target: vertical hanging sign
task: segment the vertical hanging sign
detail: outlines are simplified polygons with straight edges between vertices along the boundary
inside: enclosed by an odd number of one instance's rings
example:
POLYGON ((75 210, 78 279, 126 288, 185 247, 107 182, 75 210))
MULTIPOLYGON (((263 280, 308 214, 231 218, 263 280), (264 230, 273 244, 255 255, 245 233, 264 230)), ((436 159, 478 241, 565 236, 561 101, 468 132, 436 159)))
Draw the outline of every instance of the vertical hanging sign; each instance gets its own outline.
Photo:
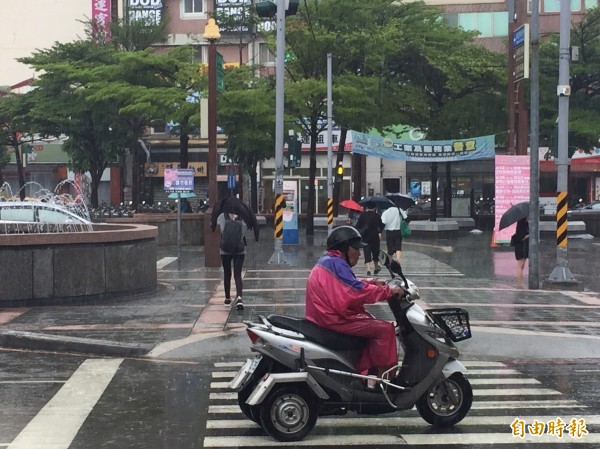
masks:
POLYGON ((111 0, 92 0, 92 18, 93 28, 92 32, 94 40, 98 43, 107 43, 110 39, 111 6, 111 0))

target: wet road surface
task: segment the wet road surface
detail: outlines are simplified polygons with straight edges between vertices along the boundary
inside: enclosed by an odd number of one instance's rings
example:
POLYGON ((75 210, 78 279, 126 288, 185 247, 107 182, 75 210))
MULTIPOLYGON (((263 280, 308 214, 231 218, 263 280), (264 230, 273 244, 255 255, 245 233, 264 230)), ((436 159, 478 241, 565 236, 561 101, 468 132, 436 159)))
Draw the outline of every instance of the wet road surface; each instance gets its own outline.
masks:
MULTIPOLYGON (((442 431, 431 428, 413 411, 376 417, 352 415, 320 418, 314 431, 302 443, 284 444, 265 437, 260 427, 245 418, 237 404, 236 395, 227 388, 228 382, 250 354, 242 320, 255 319, 259 314, 278 313, 303 316, 304 286, 311 266, 324 249, 319 244, 305 245, 288 253, 289 266, 267 266, 272 252, 268 246, 245 265, 245 311, 229 315, 226 332, 193 341, 182 341, 195 326, 194 318, 219 290, 220 276, 194 268, 178 273, 168 263, 160 267, 159 276, 172 293, 148 305, 146 325, 119 326, 131 311, 144 307, 144 298, 118 303, 117 315, 107 315, 104 325, 81 328, 81 318, 74 320, 72 328, 55 326, 53 332, 71 330, 96 337, 110 331, 115 339, 181 339, 182 343, 143 358, 96 357, 38 351, 0 350, 0 449, 182 448, 303 447, 327 448, 342 445, 359 448, 424 447, 487 448, 600 447, 600 373, 596 368, 600 359, 600 303, 595 272, 600 248, 593 241, 573 241, 570 252, 570 268, 586 282, 586 292, 529 291, 516 286, 514 257, 510 249, 491 249, 488 235, 464 235, 457 239, 413 240, 405 242, 406 274, 420 286, 424 301, 433 306, 457 305, 469 309, 475 337, 459 344, 475 394, 474 406, 466 419, 457 426, 442 431), (568 425, 575 418, 580 432, 584 423, 587 435, 550 434, 515 436, 510 425, 517 419, 526 426, 536 423, 556 424, 558 417, 568 425), (160 317, 151 313, 162 309, 160 317)), ((551 243, 543 248, 541 273, 554 267, 555 249, 551 243)), ((373 306, 372 312, 382 318, 390 318, 384 306, 373 306)), ((356 273, 366 274, 360 261, 356 273)), ((56 319, 62 310, 53 310, 56 319)))

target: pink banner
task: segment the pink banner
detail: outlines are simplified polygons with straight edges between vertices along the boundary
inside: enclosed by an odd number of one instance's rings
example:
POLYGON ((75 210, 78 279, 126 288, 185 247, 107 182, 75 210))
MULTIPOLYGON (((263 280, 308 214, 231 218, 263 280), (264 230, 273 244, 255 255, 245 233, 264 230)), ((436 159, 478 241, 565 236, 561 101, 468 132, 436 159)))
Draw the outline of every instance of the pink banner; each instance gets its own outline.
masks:
POLYGON ((110 40, 111 5, 111 0, 92 0, 92 20, 94 24, 94 32, 93 30, 94 39, 99 43, 104 43, 110 40))
POLYGON ((494 243, 499 244, 509 244, 511 235, 515 232, 515 225, 512 225, 502 230, 499 230, 499 223, 503 213, 513 205, 521 202, 530 201, 530 156, 527 155, 523 156, 495 156, 495 212, 494 243))

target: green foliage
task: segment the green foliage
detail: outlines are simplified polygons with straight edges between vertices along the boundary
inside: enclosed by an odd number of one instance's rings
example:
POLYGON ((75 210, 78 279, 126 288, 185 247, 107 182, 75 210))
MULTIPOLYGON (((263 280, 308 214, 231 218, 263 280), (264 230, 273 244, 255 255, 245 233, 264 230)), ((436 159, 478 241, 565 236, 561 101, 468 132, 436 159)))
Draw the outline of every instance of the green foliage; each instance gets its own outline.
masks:
MULTIPOLYGON (((600 9, 596 8, 588 11, 581 22, 573 25, 571 32, 571 45, 579 47, 579 61, 571 62, 569 69, 570 73, 571 95, 569 103, 569 146, 581 148, 588 150, 597 145, 600 134, 600 9)), ((556 94, 556 87, 558 83, 559 57, 559 34, 554 34, 542 43, 540 49, 540 134, 541 141, 547 144, 551 142, 558 112, 558 98, 556 94)))

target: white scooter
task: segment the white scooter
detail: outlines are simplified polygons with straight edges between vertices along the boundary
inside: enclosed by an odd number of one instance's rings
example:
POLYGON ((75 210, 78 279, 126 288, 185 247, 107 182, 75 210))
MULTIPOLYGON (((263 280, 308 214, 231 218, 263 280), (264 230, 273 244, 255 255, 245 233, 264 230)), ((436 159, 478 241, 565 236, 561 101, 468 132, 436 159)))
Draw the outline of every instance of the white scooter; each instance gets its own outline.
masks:
POLYGON ((424 420, 437 427, 451 426, 462 420, 470 410, 473 397, 471 385, 464 375, 467 369, 457 360, 459 353, 454 343, 471 337, 468 312, 457 308, 424 310, 412 301, 419 298, 419 291, 416 285, 405 278, 398 263, 391 261, 383 250, 380 254, 380 262, 387 267, 392 277, 389 284, 402 286, 407 293, 403 298, 395 297, 387 301, 396 320, 397 335, 404 352, 403 361, 379 377, 360 374, 355 367, 365 343, 365 339, 338 333, 321 327, 305 319, 280 315, 260 316, 260 322, 245 322, 251 343, 251 350, 258 353, 254 359, 249 359, 230 383, 230 387, 238 392, 238 403, 243 413, 250 419, 261 425, 265 432, 280 441, 294 441, 303 439, 315 426, 318 416, 343 415, 350 411, 360 414, 375 415, 410 409, 415 406, 424 420), (369 388, 368 379, 375 380, 375 388, 369 388))

